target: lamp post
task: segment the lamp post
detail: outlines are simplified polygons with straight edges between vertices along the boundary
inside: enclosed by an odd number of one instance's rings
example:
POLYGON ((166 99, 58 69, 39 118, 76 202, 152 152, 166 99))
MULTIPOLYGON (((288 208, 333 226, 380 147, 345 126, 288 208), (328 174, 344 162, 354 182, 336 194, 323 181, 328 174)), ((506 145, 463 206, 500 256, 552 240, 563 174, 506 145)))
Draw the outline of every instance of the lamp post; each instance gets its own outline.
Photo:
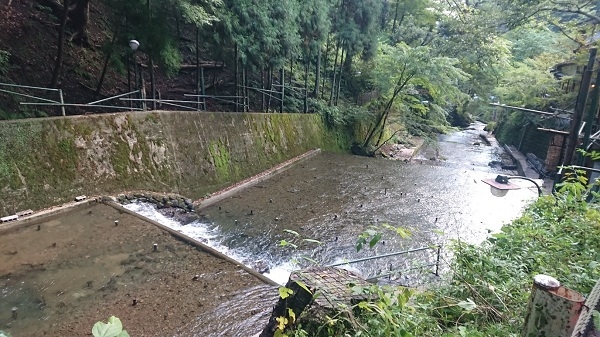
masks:
POLYGON ((131 39, 128 44, 132 51, 134 64, 134 79, 135 81, 134 90, 138 91, 139 87, 138 72, 137 67, 137 63, 136 54, 135 54, 140 45, 138 41, 134 39, 131 39))
POLYGON ((510 190, 520 189, 522 187, 510 183, 509 180, 514 179, 518 179, 525 180, 531 182, 536 186, 539 196, 542 196, 542 190, 538 183, 535 181, 533 179, 521 176, 513 176, 499 175, 494 179, 484 179, 481 181, 491 186, 491 192, 494 196, 501 197, 505 196, 510 190))

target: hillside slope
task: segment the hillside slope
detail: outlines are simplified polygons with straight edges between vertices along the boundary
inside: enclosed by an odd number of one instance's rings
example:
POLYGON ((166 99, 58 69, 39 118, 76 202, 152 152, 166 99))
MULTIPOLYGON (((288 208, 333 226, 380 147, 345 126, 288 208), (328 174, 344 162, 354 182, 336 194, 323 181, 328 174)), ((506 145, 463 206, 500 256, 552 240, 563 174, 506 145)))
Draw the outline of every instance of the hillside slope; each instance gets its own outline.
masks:
MULTIPOLYGON (((34 0, 1 0, 0 29, 0 52, 8 52, 8 62, 3 65, 0 60, 0 83, 5 83, 38 87, 49 87, 57 53, 59 20, 48 7, 44 7, 34 0)), ((110 63, 101 89, 96 93, 106 56, 102 50, 103 46, 111 41, 112 36, 109 29, 111 10, 105 7, 102 1, 91 1, 88 27, 89 47, 76 45, 68 40, 65 46, 65 56, 57 87, 63 90, 65 103, 83 104, 127 92, 128 88, 128 73, 126 68, 110 63)), ((20 101, 35 102, 33 99, 0 92, 0 119, 61 115, 59 107, 21 105, 20 101)), ((195 79, 194 69, 183 71, 171 79, 167 78, 159 67, 155 67, 156 87, 162 98, 184 99, 183 93, 194 93, 195 79)), ((14 89, 21 93, 56 100, 60 97, 56 92, 26 89, 14 89)), ((66 114, 70 115, 90 112, 113 111, 76 107, 66 107, 66 114)), ((138 53, 139 67, 147 72, 147 61, 142 53, 138 53)), ((128 105, 128 103, 116 100, 109 105, 128 105)), ((116 55, 122 61, 125 65, 127 55, 116 55)), ((184 61, 190 59, 189 55, 183 54, 184 61)), ((130 71, 133 83, 134 72, 132 67, 130 71)), ((74 33, 67 31, 67 38, 74 33)), ((0 89, 9 89, 1 86, 0 89)), ((169 108, 163 105, 162 109, 169 108)))

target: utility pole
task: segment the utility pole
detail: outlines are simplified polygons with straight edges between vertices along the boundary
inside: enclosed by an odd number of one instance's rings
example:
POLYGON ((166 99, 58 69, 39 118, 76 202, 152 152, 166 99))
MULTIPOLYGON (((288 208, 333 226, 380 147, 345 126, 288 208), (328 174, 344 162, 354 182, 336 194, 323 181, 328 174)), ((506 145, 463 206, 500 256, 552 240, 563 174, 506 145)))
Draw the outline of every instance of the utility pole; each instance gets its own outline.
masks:
POLYGON ((575 150, 579 142, 579 131, 584 111, 587 101, 588 93, 591 81, 592 73, 597 51, 597 48, 590 48, 590 55, 587 67, 585 69, 582 79, 574 113, 572 118, 569 136, 568 135, 565 154, 563 161, 563 166, 568 166, 572 165, 575 150))

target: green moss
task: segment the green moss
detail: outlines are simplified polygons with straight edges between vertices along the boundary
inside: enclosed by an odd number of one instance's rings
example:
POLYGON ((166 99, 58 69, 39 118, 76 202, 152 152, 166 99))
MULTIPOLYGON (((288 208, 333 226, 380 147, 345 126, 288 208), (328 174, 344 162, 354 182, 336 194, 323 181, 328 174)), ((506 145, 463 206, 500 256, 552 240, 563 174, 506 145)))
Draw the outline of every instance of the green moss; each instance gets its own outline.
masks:
POLYGON ((148 122, 152 122, 154 124, 159 124, 160 120, 159 114, 155 112, 152 112, 147 114, 144 120, 148 122))
POLYGON ((231 161, 230 154, 228 150, 221 140, 210 144, 208 149, 211 157, 211 161, 213 164, 219 181, 228 181, 230 174, 230 163, 231 161))
POLYGON ((111 162, 114 170, 117 176, 117 179, 121 181, 124 180, 129 180, 128 173, 128 169, 130 162, 129 155, 130 151, 128 143, 118 138, 115 141, 113 156, 112 154, 111 158, 111 162))
POLYGON ((42 119, 0 123, 0 184, 7 192, 0 202, 0 213, 10 209, 42 208, 69 200, 75 193, 90 195, 100 193, 115 194, 125 190, 142 189, 171 192, 175 190, 194 198, 213 192, 232 183, 249 177, 313 148, 320 147, 331 152, 348 149, 353 134, 344 129, 329 129, 324 127, 320 115, 290 114, 224 114, 168 113, 153 112, 119 115, 106 115, 90 117, 42 119), (114 178, 95 167, 90 160, 103 159, 88 157, 108 153, 109 162, 116 174, 114 178), (150 150, 153 143, 168 148, 165 162, 158 166, 152 159, 150 150), (104 147, 96 151, 77 144, 77 139, 84 139, 88 145, 104 147), (124 133, 137 139, 130 149, 124 133), (117 118, 127 120, 118 127, 117 118), (92 139, 97 134, 100 142, 92 139), (131 155, 135 156, 135 162, 130 159, 131 155), (251 143, 243 143, 247 138, 251 143))

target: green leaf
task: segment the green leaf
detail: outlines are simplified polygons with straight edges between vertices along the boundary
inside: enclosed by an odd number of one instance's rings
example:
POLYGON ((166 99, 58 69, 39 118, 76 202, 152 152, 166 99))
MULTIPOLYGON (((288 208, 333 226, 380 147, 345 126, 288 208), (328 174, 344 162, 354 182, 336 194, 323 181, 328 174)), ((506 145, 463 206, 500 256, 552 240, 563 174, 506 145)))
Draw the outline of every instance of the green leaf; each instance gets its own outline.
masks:
POLYGON ((358 307, 362 309, 365 309, 371 311, 370 304, 365 301, 362 301, 358 303, 358 307))
POLYGON ((290 317, 290 320, 292 324, 295 322, 296 318, 296 316, 294 312, 291 308, 289 308, 287 309, 288 313, 288 317, 290 317))
POLYGON ((407 331, 403 329, 400 332, 401 337, 413 337, 413 335, 407 331))
POLYGON ((446 234, 444 232, 444 231, 437 229, 435 229, 431 231, 435 234, 442 235, 446 234))
POLYGON ((279 293, 281 299, 285 299, 289 297, 289 296, 293 294, 293 290, 286 287, 281 287, 278 289, 279 293))
POLYGON ((294 244, 285 240, 281 240, 280 242, 279 240, 279 246, 284 247, 289 246, 295 249, 296 247, 297 249, 297 245, 294 244))
POLYGON ((287 337, 289 336, 281 331, 282 330, 277 329, 274 334, 274 337, 287 337))
MULTIPOLYGON (((406 239, 410 237, 410 231, 407 230, 401 227, 397 227, 399 228, 396 228, 396 232, 401 238, 406 239)), ((442 233, 443 235, 443 232, 442 233)))
POLYGON ((299 233, 295 231, 287 229, 284 229, 283 231, 294 235, 295 236, 299 236, 299 233))
POLYGON ((593 320, 594 326, 597 330, 600 329, 600 312, 595 310, 594 309, 592 316, 593 314, 593 320))
POLYGON ((301 256, 301 258, 314 264, 318 264, 319 263, 315 260, 307 256, 303 256, 305 255, 301 256))
POLYGON ((382 236, 380 235, 382 234, 378 233, 370 240, 369 245, 369 247, 372 248, 380 241, 382 236))
POLYGON ((288 323, 288 319, 286 317, 280 316, 281 317, 277 317, 276 320, 278 323, 278 330, 279 330, 283 331, 288 323))
POLYGON ((312 295, 313 294, 312 292, 307 286, 304 282, 300 281, 295 281, 295 283, 307 292, 312 295))
POLYGON ((470 299, 465 300, 467 301, 462 301, 457 304, 460 307, 469 312, 475 309, 478 306, 470 299))
POLYGON ((92 330, 92 334, 96 337, 122 337, 122 332, 123 332, 121 320, 114 316, 112 316, 108 319, 108 323, 98 322, 93 326, 92 330))

